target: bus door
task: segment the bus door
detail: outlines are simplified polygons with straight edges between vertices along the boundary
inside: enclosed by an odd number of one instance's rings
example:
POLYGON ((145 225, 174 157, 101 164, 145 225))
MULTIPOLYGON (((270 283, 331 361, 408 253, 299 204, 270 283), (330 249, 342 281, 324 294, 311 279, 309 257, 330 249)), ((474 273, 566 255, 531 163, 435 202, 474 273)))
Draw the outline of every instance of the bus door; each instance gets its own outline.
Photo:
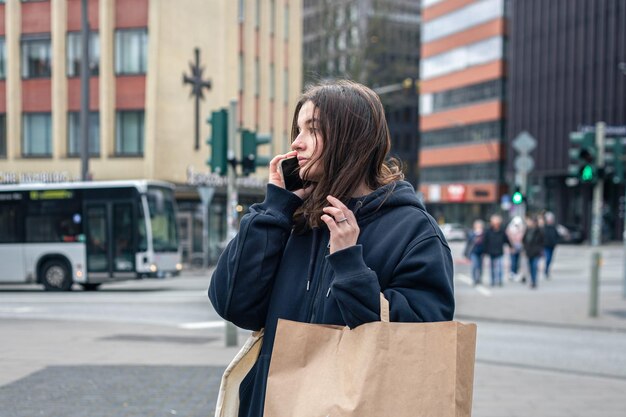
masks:
POLYGON ((87 202, 85 206, 87 250, 87 267, 90 277, 94 278, 115 277, 126 277, 135 275, 135 231, 136 217, 133 200, 126 201, 87 202))
POLYGON ((23 210, 21 204, 21 193, 13 193, 12 195, 8 194, 2 194, 0 201, 0 265, 2 265, 2 272, 0 275, 0 282, 25 282, 27 278, 26 274, 24 250, 22 227, 22 216, 23 210), (8 200, 13 197, 12 201, 8 200))

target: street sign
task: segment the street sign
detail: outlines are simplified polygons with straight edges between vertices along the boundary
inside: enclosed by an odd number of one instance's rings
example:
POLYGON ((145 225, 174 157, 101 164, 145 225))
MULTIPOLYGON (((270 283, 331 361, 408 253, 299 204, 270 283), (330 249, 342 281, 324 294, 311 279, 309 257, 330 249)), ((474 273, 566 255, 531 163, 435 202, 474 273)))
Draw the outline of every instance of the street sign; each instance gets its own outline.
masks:
POLYGON ((532 171, 534 167, 534 160, 531 156, 523 154, 515 158, 514 164, 517 172, 522 173, 528 173, 532 171))
POLYGON ((215 187, 208 187, 200 186, 202 187, 197 187, 197 190, 202 202, 202 204, 206 205, 210 205, 212 199, 215 191, 215 187))
POLYGON ((536 148, 537 144, 537 140, 531 135, 527 132, 523 131, 513 140, 512 145, 514 149, 523 154, 529 153, 536 148))

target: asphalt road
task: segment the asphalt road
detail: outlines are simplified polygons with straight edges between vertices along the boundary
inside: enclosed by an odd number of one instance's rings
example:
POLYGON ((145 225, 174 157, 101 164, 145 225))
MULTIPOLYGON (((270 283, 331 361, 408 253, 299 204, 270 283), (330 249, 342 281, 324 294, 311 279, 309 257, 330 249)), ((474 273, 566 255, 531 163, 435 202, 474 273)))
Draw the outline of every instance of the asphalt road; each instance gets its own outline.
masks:
MULTIPOLYGON (((97 292, 74 291, 67 293, 47 293, 37 286, 0 286, 0 417, 59 416, 210 415, 221 371, 236 350, 223 347, 223 323, 211 307, 206 294, 210 274, 187 272, 178 278, 134 281, 105 285, 97 292), (62 393, 53 381, 64 380, 62 393), (164 401, 149 401, 157 395, 164 401)), ((478 321, 478 336, 474 415, 479 417, 527 415, 561 417, 578 415, 619 416, 626 407, 626 399, 615 394, 626 390, 626 331, 497 320, 503 311, 493 311, 494 320, 478 321), (542 394, 561 398, 546 409, 542 394)), ((464 302, 497 299, 506 300, 529 292, 528 288, 507 283, 505 288, 474 288, 467 284, 468 267, 461 263, 456 266, 458 311, 462 315, 464 302)), ((576 277, 557 287, 539 286, 542 291, 562 292, 565 297, 584 288, 585 281, 576 277)), ((586 268, 586 257, 561 255, 565 270, 580 271, 586 268)), ((608 285, 617 287, 620 281, 610 277, 608 285)), ((248 332, 240 331, 240 342, 248 332)), ((453 247, 458 253, 460 244, 453 247)))

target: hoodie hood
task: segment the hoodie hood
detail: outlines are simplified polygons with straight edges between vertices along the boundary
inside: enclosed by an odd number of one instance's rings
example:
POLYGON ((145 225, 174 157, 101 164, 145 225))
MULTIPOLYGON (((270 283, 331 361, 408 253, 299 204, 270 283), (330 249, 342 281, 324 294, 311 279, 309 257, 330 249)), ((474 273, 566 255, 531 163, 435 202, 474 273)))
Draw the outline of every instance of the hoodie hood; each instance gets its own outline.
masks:
POLYGON ((412 185, 405 181, 396 181, 388 184, 379 188, 366 196, 350 199, 347 205, 355 214, 355 216, 360 224, 368 223, 383 213, 393 208, 403 206, 413 206, 425 211, 424 205, 418 199, 415 191, 412 185))

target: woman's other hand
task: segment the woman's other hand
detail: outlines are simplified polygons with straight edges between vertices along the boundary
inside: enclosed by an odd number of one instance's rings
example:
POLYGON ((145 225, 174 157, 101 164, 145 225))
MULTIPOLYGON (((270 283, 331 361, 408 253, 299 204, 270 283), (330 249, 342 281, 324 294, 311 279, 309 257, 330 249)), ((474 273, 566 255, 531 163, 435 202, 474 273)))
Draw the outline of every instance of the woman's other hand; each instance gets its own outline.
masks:
POLYGON ((327 199, 331 205, 322 210, 327 214, 321 215, 321 220, 325 222, 330 231, 330 254, 352 246, 356 245, 360 230, 353 212, 335 197, 328 196, 327 199))

